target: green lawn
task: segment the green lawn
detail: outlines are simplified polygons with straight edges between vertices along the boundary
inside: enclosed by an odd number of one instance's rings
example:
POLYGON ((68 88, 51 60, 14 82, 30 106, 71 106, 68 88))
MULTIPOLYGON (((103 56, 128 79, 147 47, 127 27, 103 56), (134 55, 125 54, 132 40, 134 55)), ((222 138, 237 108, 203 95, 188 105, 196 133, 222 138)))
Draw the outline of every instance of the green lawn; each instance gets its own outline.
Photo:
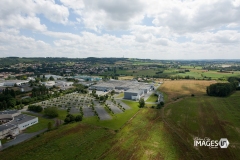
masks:
POLYGON ((122 93, 124 92, 120 93, 115 97, 118 98, 123 98, 124 97, 124 93, 122 93))
POLYGON ((156 102, 158 100, 158 96, 155 96, 154 92, 153 94, 149 96, 149 98, 145 101, 148 102, 156 102))
POLYGON ((100 121, 96 116, 92 117, 83 118, 83 123, 94 125, 95 125, 112 129, 117 130, 121 128, 135 113, 139 110, 138 103, 133 101, 128 101, 124 100, 122 101, 131 107, 131 109, 127 110, 125 110, 125 112, 118 114, 116 114, 112 115, 112 119, 110 120, 108 120, 100 121))
MULTIPOLYGON (((62 120, 64 120, 66 117, 68 113, 67 114, 67 110, 59 109, 58 110, 58 118, 62 120)), ((74 116, 79 115, 80 115, 80 111, 79 113, 75 113, 73 114, 74 116)))
MULTIPOLYGON (((38 123, 33 125, 33 126, 28 127, 24 132, 29 133, 36 132, 43 129, 47 128, 48 123, 51 122, 53 124, 54 124, 54 120, 52 119, 44 118, 40 116, 37 116, 38 117, 38 123)), ((23 113, 25 114, 35 116, 34 114, 28 113, 23 113)))
POLYGON ((66 117, 68 113, 67 114, 67 110, 58 109, 58 118, 62 120, 64 120, 66 117))

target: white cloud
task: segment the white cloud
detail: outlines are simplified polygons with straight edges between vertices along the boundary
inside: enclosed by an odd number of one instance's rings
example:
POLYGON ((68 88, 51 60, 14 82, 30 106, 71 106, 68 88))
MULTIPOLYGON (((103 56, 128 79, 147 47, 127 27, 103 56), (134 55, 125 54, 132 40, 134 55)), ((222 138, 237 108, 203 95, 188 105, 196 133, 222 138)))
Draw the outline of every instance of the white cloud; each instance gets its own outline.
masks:
POLYGON ((68 8, 62 5, 56 5, 54 1, 46 0, 39 0, 35 1, 35 7, 36 13, 41 14, 45 14, 43 15, 51 21, 57 23, 61 23, 66 24, 68 22, 68 18, 69 14, 68 8))
MULTIPOLYGON (((157 26, 166 26, 175 32, 179 33, 194 32, 204 31, 225 25, 228 25, 229 23, 240 22, 239 16, 240 16, 240 8, 233 5, 232 1, 226 0, 222 0, 206 1, 202 0, 190 1, 177 1, 175 0, 174 3, 172 1, 166 2, 161 5, 161 2, 159 2, 160 9, 158 10, 152 6, 148 7, 156 11, 149 10, 148 15, 154 18, 153 23, 157 26)), ((158 5, 155 6, 158 7, 158 5)))
POLYGON ((29 57, 38 56, 47 56, 52 50, 49 44, 46 43, 42 41, 38 41, 32 38, 27 37, 18 35, 13 35, 6 33, 0 32, 0 46, 4 45, 4 47, 2 53, 3 55, 14 56, 18 56, 22 57, 25 56, 29 57))
POLYGON ((140 22, 144 17, 143 11, 144 9, 144 3, 138 0, 133 0, 130 2, 127 0, 123 0, 119 1, 115 0, 110 1, 106 0, 97 1, 93 0, 84 0, 79 3, 77 1, 61 0, 61 1, 64 5, 69 7, 73 9, 75 13, 79 15, 85 27, 96 31, 100 31, 102 29, 112 30, 117 29, 128 29, 132 24, 140 22))
POLYGON ((60 0, 61 4, 57 4, 55 0, 26 0, 22 1, 4 0, 0 0, 0 44, 1 56, 11 55, 20 56, 37 56, 86 57, 92 56, 103 57, 128 57, 151 58, 161 59, 218 58, 240 58, 239 52, 240 48, 240 0, 179 0, 173 0, 169 1, 161 0, 134 0, 130 1, 124 0, 119 1, 115 0, 103 0, 99 1, 89 0, 60 0), (53 23, 49 23, 41 17, 43 16, 53 23))
POLYGON ((19 1, 11 0, 1 0, 0 3, 0 27, 12 27, 24 29, 28 29, 40 31, 43 31, 47 29, 46 25, 42 24, 41 25, 40 19, 38 15, 42 14, 48 19, 53 22, 66 24, 68 20, 69 13, 67 7, 61 5, 55 4, 55 2, 51 0, 36 0, 38 1, 32 0, 19 1))

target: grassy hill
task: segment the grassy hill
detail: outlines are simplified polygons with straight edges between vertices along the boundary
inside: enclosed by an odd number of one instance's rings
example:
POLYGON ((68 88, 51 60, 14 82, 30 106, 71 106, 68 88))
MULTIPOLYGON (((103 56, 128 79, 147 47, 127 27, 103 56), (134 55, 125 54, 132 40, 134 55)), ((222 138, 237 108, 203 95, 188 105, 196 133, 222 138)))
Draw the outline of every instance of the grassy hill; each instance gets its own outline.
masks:
POLYGON ((140 159, 195 159, 240 159, 240 153, 239 135, 240 131, 240 92, 236 92, 230 96, 225 98, 212 97, 206 96, 205 87, 215 81, 194 81, 183 80, 179 81, 170 81, 166 82, 160 87, 160 91, 164 93, 165 105, 164 109, 159 109, 143 108, 138 110, 136 102, 124 101, 133 107, 133 108, 121 122, 121 117, 117 117, 107 123, 107 121, 101 122, 90 119, 87 121, 62 126, 58 129, 45 133, 33 139, 0 152, 0 157, 5 160, 12 159, 20 160, 29 159, 47 159, 140 159), (228 138, 230 145, 227 149, 210 149, 207 147, 202 147, 194 148, 192 139, 196 137, 202 138, 207 137, 213 140, 218 140, 221 138, 228 138), (122 129, 120 127, 126 119, 130 119, 122 129), (190 95, 194 93, 194 98, 190 95))
POLYGON ((161 119, 161 110, 151 109, 146 108, 140 110, 134 118, 121 130, 117 132, 113 130, 83 123, 75 123, 61 126, 59 129, 53 130, 31 140, 15 146, 1 152, 0 155, 1 159, 8 160, 12 159, 17 160, 25 160, 32 159, 36 160, 65 159, 120 159, 118 160, 127 159, 180 159, 184 154, 178 149, 178 145, 172 140, 171 135, 169 136, 168 132, 164 127, 164 125, 161 119))
MULTIPOLYGON (((198 92, 197 96, 193 97, 184 95, 182 99, 175 101, 165 107, 164 112, 164 116, 166 121, 171 128, 170 130, 170 134, 175 135, 179 135, 174 140, 179 142, 181 138, 185 141, 186 145, 192 146, 192 148, 196 150, 201 157, 208 159, 240 159, 240 142, 239 144, 240 136, 240 116, 240 92, 238 91, 229 96, 224 98, 215 97, 211 97, 207 96, 202 93, 198 92), (226 149, 210 149, 206 147, 193 148, 193 140, 196 136, 202 138, 208 137, 213 140, 220 140, 220 138, 227 138, 230 142, 230 146, 226 149)), ((185 89, 183 93, 187 93, 187 89, 185 89)), ((192 92, 190 87, 189 91, 192 92)))

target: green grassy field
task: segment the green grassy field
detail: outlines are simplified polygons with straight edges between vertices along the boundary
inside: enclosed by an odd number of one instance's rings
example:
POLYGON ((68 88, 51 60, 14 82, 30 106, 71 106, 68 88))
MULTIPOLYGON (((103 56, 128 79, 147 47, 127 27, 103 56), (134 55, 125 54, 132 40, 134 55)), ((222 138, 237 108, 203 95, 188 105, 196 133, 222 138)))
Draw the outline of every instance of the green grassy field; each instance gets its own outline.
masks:
POLYGON ((147 98, 146 102, 156 102, 158 100, 158 96, 155 96, 155 94, 151 94, 153 95, 150 95, 148 99, 147 98))
POLYGON ((58 118, 62 120, 64 120, 66 118, 67 114, 68 114, 66 110, 58 109, 58 118))
POLYGON ((149 159, 181 159, 181 154, 178 149, 178 147, 168 134, 168 130, 165 130, 163 122, 161 120, 161 110, 144 108, 140 110, 136 117, 130 122, 120 131, 115 136, 112 141, 112 146, 108 150, 108 152, 101 156, 99 159, 140 159, 144 160, 149 159))
POLYGON ((39 137, 36 137, 31 140, 26 142, 19 145, 14 146, 4 151, 0 152, 0 158, 6 160, 10 159, 19 160, 27 160, 32 159, 37 160, 50 159, 48 160, 57 159, 94 159, 99 156, 109 148, 110 143, 108 143, 111 139, 113 137, 114 133, 104 129, 89 126, 78 123, 74 123, 72 124, 64 125, 53 131, 47 132, 39 137))
MULTIPOLYGON (((54 120, 53 119, 49 119, 41 117, 42 116, 37 116, 38 118, 38 123, 34 125, 29 127, 25 130, 24 131, 25 133, 29 133, 36 132, 43 129, 47 128, 48 123, 51 122, 53 124, 54 124, 54 120)), ((31 116, 36 116, 36 115, 29 113, 25 113, 23 114, 33 115, 31 116)))
POLYGON ((207 147, 199 147, 198 149, 203 156, 219 159, 236 159, 240 158, 240 146, 239 142, 240 138, 239 131, 240 133, 240 110, 239 106, 240 102, 240 92, 237 92, 226 98, 211 97, 207 96, 193 97, 189 97, 179 102, 171 104, 165 108, 165 116, 167 120, 178 132, 181 136, 185 138, 189 145, 193 145, 193 138, 198 137, 202 138, 207 137, 214 140, 220 140, 220 138, 227 138, 230 142, 230 146, 226 149, 210 149, 207 147))
MULTIPOLYGON (((68 113, 67 110, 59 109, 58 109, 58 117, 56 118, 60 118, 58 119, 64 120, 66 117, 68 113)), ((80 115, 80 111, 79 113, 75 113, 73 114, 74 116, 79 115, 80 115)))
POLYGON ((111 120, 107 120, 101 121, 95 116, 93 117, 83 118, 83 123, 94 125, 95 125, 111 129, 116 130, 120 129, 139 109, 138 104, 137 102, 123 100, 123 102, 130 106, 132 108, 128 110, 125 110, 125 112, 118 114, 116 114, 112 115, 112 119, 111 120))
POLYGON ((164 129, 164 125, 161 119, 161 110, 151 109, 144 108, 140 110, 134 119, 133 119, 121 130, 116 133, 112 130, 111 130, 82 123, 75 123, 61 126, 57 129, 43 134, 19 145, 16 145, 4 151, 0 152, 0 158, 6 160, 10 159, 19 160, 25 160, 32 159, 36 160, 67 159, 120 159, 118 160, 127 159, 181 159, 182 155, 177 148, 178 147, 169 135, 167 130, 164 129))
POLYGON ((200 66, 182 66, 179 68, 186 69, 202 69, 202 67, 200 66))
POLYGON ((124 93, 121 93, 117 95, 116 98, 123 98, 124 97, 124 93))

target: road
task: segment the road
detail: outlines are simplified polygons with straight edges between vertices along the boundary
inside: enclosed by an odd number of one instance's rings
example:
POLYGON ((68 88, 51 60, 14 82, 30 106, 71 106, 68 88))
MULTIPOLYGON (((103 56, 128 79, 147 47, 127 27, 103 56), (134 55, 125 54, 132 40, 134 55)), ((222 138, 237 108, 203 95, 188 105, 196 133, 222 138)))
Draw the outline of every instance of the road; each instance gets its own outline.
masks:
POLYGON ((42 133, 46 131, 48 129, 44 129, 37 132, 31 133, 23 133, 16 136, 16 138, 2 145, 2 147, 0 147, 0 151, 5 149, 11 146, 16 145, 22 142, 30 139, 36 136, 37 135, 42 133))

